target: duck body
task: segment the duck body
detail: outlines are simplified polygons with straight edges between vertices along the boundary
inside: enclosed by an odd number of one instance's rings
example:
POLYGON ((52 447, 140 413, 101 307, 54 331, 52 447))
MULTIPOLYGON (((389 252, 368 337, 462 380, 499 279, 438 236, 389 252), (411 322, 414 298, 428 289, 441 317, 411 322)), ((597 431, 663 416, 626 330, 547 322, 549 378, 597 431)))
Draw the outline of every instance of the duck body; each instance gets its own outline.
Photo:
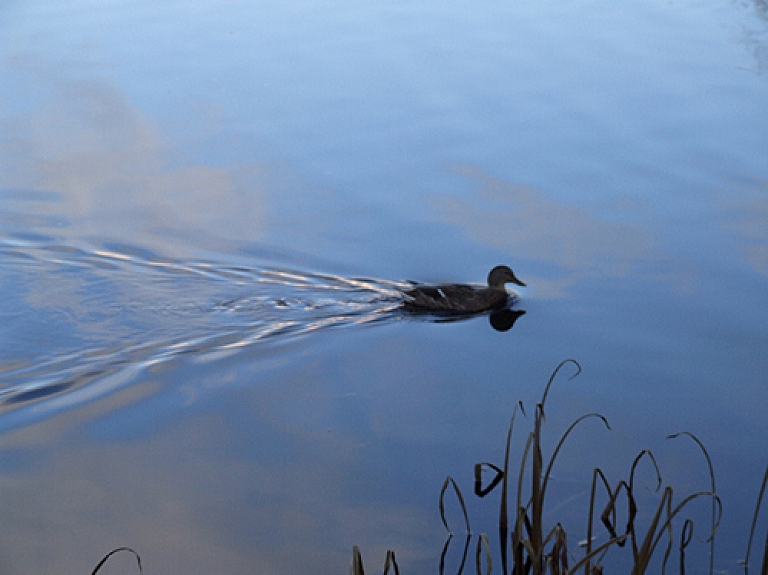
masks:
POLYGON ((490 288, 477 288, 467 285, 451 284, 436 286, 421 286, 405 292, 406 298, 405 307, 412 310, 418 310, 453 313, 477 313, 501 307, 507 302, 509 296, 506 290, 502 290, 490 288))
POLYGON ((460 284, 449 284, 430 286, 419 286, 404 292, 405 297, 404 306, 408 310, 418 312, 428 312, 452 314, 473 314, 496 309, 504 306, 508 301, 510 296, 505 287, 506 282, 522 286, 526 285, 515 277, 511 269, 506 266, 497 266, 488 274, 488 287, 478 287, 460 284))

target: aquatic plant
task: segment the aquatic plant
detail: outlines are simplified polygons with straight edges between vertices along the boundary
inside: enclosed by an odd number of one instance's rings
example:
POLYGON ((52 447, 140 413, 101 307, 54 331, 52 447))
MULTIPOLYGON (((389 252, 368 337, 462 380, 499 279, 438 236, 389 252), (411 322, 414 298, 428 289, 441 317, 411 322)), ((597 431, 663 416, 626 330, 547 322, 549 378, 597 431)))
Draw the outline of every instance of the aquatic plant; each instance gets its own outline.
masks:
MULTIPOLYGON (((361 553, 360 552, 358 546, 353 546, 353 557, 350 569, 351 575, 364 575, 364 571, 361 553)), ((389 549, 386 554, 384 571, 384 575, 387 575, 391 570, 394 575, 399 575, 399 568, 395 558, 395 552, 389 549)))
POLYGON ((91 573, 91 575, 96 575, 98 572, 111 557, 116 554, 122 552, 127 552, 131 554, 136 558, 139 572, 143 573, 141 558, 137 552, 131 548, 127 547, 119 547, 114 549, 105 555, 99 562, 91 573))
MULTIPOLYGON (((768 465, 765 471, 760 489, 752 522, 745 557, 742 563, 747 574, 749 567, 749 560, 751 553, 752 545, 757 526, 757 522, 762 505, 763 497, 765 493, 768 482, 768 465)), ((768 575, 768 531, 765 537, 765 541, 763 549, 763 557, 761 567, 761 575, 768 575)))
MULTIPOLYGON (((595 575, 604 573, 604 560, 609 551, 618 547, 629 547, 631 575, 642 575, 652 571, 651 562, 661 549, 661 573, 665 572, 677 541, 678 572, 682 575, 686 573, 686 553, 694 534, 692 518, 680 519, 684 510, 694 501, 703 498, 711 501, 711 523, 705 543, 709 543, 709 574, 714 574, 714 541, 723 508, 715 489, 715 477, 712 462, 704 445, 693 433, 685 432, 669 435, 667 439, 687 437, 695 443, 706 460, 710 479, 709 489, 686 495, 677 503, 674 488, 663 485, 662 475, 654 454, 648 450, 641 450, 633 460, 627 479, 612 485, 600 467, 593 468, 584 540, 576 554, 569 548, 568 534, 560 521, 551 526, 545 524, 544 511, 550 479, 558 456, 574 429, 589 419, 597 419, 609 430, 608 420, 599 413, 590 413, 577 418, 558 439, 549 458, 545 459, 542 444, 546 400, 554 380, 567 364, 577 368, 570 380, 582 371, 576 360, 569 359, 560 363, 552 373, 534 412, 533 429, 527 434, 517 471, 511 465, 512 438, 518 413, 526 414, 521 401, 514 407, 507 433, 503 464, 499 466, 487 461, 474 465, 474 493, 481 499, 499 490, 498 540, 502 575, 568 575, 582 572, 586 575, 595 575), (643 462, 651 467, 656 483, 655 492, 659 494, 658 504, 649 510, 651 518, 643 528, 638 520, 637 472, 643 462), (609 538, 597 546, 595 531, 598 519, 609 538), (488 470, 494 472, 491 480, 484 484, 483 475, 488 470), (598 501, 600 492, 607 501, 599 512, 598 501), (675 521, 683 521, 676 540, 675 521), (619 516, 626 517, 623 528, 619 526, 619 516)), ((445 575, 446 556, 455 536, 446 516, 446 500, 451 492, 462 512, 465 536, 456 575, 462 575, 466 566, 473 535, 464 496, 455 480, 447 475, 439 494, 439 513, 448 536, 440 557, 439 574, 445 575)), ((483 532, 478 535, 474 553, 475 573, 491 575, 493 568, 491 539, 483 532)), ((747 575, 752 548, 764 495, 768 486, 767 467, 758 496, 743 565, 747 575)), ((130 547, 119 547, 105 555, 90 574, 95 575, 115 553, 126 552, 134 555, 142 573, 141 557, 130 547)), ((351 575, 364 575, 363 559, 356 544, 352 551, 351 575)), ((393 550, 387 550, 383 575, 401 573, 393 550)), ((766 534, 760 574, 768 575, 768 534, 766 534)))
MULTIPOLYGON (((721 504, 714 490, 714 476, 709 465, 712 489, 687 495, 678 503, 674 503, 674 489, 670 486, 662 488, 662 477, 653 452, 642 450, 633 461, 628 478, 612 486, 603 471, 597 467, 593 469, 587 515, 586 536, 580 558, 572 558, 566 531, 560 522, 548 527, 544 520, 544 509, 552 470, 559 454, 573 430, 588 419, 598 419, 609 430, 608 420, 599 413, 590 413, 577 418, 560 437, 546 462, 542 448, 542 440, 546 401, 553 383, 563 367, 570 364, 576 368, 571 380, 582 371, 576 360, 569 359, 560 363, 551 375, 539 403, 535 407, 533 428, 527 436, 516 476, 510 466, 510 456, 517 412, 524 412, 523 404, 519 402, 513 411, 507 435, 503 463, 501 467, 486 462, 475 464, 475 494, 481 498, 500 488, 500 503, 498 529, 501 572, 519 575, 567 574, 582 571, 586 574, 603 572, 602 561, 609 549, 630 544, 633 575, 646 573, 652 558, 665 540, 662 569, 666 568, 674 542, 673 521, 692 501, 705 496, 713 501, 712 525, 708 540, 712 542, 719 521, 721 504), (661 490, 661 496, 650 523, 643 532, 636 520, 638 512, 635 477, 639 464, 644 461, 649 462, 656 477, 656 491, 661 490), (606 542, 595 546, 595 524, 597 515, 610 536, 606 542), (496 473, 490 484, 483 488, 482 476, 485 469, 492 469, 496 473), (598 490, 603 490, 608 501, 600 514, 597 508, 598 490), (621 508, 626 509, 626 526, 622 529, 617 525, 621 508)), ((681 571, 684 572, 685 550, 692 537, 693 523, 687 518, 683 524, 679 550, 681 571)), ((480 548, 488 548, 482 537, 477 543, 476 562, 479 566, 480 548)), ((486 552, 486 572, 491 573, 491 554, 486 552)), ((709 461, 703 445, 691 433, 684 433, 695 440, 709 461)))
MULTIPOLYGON (((680 574, 686 573, 686 552, 693 538, 693 519, 681 516, 694 500, 707 499, 711 501, 711 516, 708 534, 704 542, 709 544, 709 574, 714 573, 714 543, 722 509, 721 501, 716 492, 713 466, 706 448, 694 434, 686 432, 669 435, 667 439, 686 437, 695 442, 707 462, 710 484, 708 489, 683 496, 678 502, 672 486, 663 486, 662 474, 653 452, 641 450, 631 464, 628 478, 612 485, 600 467, 593 468, 584 540, 575 555, 568 544, 568 535, 561 522, 545 525, 544 510, 551 474, 558 456, 574 429, 589 419, 597 419, 609 430, 608 420, 599 413, 590 413, 577 418, 559 438, 548 460, 543 456, 542 441, 546 401, 552 384, 564 367, 571 364, 576 370, 570 380, 580 374, 582 368, 574 359, 567 359, 559 364, 550 377, 534 413, 533 428, 526 437, 517 470, 511 466, 512 439, 518 414, 526 415, 521 401, 513 409, 507 434, 503 463, 499 466, 489 462, 476 463, 474 470, 474 492, 477 497, 484 498, 494 491, 499 493, 498 536, 502 575, 565 575, 582 572, 586 575, 603 574, 606 555, 614 548, 629 547, 631 575, 640 575, 651 572, 651 560, 661 552, 661 572, 665 573, 677 542, 678 570, 680 574), (655 478, 658 503, 650 509, 650 520, 643 527, 638 520, 637 472, 642 463, 649 465, 655 478), (608 541, 595 545, 597 518, 608 536, 608 541), (484 485, 483 476, 486 471, 493 472, 491 480, 484 485), (600 497, 607 500, 601 510, 597 504, 600 497), (679 536, 675 538, 675 527, 680 521, 679 536), (627 523, 618 526, 621 515, 627 523)), ((464 519, 465 538, 456 574, 461 575, 466 567, 472 538, 469 516, 461 490, 452 477, 448 476, 443 483, 439 498, 439 513, 448 536, 440 557, 439 574, 444 575, 447 552, 455 537, 446 517, 446 498, 452 493, 459 505, 464 519)), ((474 551, 475 573, 491 575, 493 569, 491 543, 486 533, 479 533, 474 551)), ((768 482, 767 467, 757 502, 744 564, 746 573, 759 512, 768 482)), ((363 574, 359 549, 354 547, 352 575, 363 574)), ((764 548, 761 575, 768 575, 768 534, 764 548)), ((398 569, 388 551, 386 573, 391 565, 398 569)))

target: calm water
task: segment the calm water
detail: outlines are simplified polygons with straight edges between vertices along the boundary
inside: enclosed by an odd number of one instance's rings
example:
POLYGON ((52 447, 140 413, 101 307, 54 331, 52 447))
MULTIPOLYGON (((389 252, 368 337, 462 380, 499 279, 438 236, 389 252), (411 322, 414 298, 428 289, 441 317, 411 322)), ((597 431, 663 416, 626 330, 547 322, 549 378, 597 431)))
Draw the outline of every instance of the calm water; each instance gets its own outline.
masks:
MULTIPOLYGON (((582 413, 601 412, 613 430, 589 420, 574 433, 555 468, 546 520, 566 522, 572 547, 583 537, 592 468, 599 465, 613 482, 626 477, 637 452, 651 448, 676 497, 710 488, 705 461, 692 441, 664 437, 690 430, 708 447, 724 509, 715 555, 717 571, 737 574, 768 453, 768 8, 764 1, 491 3, 211 2, 7 2, 0 10, 0 572, 88 573, 108 550, 125 544, 141 552, 146 573, 344 573, 356 544, 370 572, 382 568, 386 549, 394 549, 403 573, 437 573, 445 537, 437 500, 445 476, 453 476, 467 498, 473 533, 496 534, 497 499, 472 496, 474 463, 502 461, 506 429, 516 401, 523 400, 530 418, 519 420, 518 449, 551 371, 565 358, 577 358, 584 372, 571 382, 568 366, 550 394, 547 412, 547 447, 582 413), (407 280, 482 282, 492 265, 508 263, 527 284, 516 307, 527 312, 508 332, 494 331, 485 316, 456 323, 402 315, 397 294, 407 280)), ((706 537, 710 504, 702 499, 690 508, 698 536, 706 537)), ((708 546, 694 540, 688 551, 693 572, 706 572, 708 546)), ((109 572, 136 572, 129 556, 117 556, 109 572)), ((650 490, 655 481, 649 466, 640 474, 650 490)), ((607 563, 622 568, 627 549, 607 563)), ((648 510, 658 498, 646 489, 648 510)), ((454 572, 459 550, 449 550, 454 572)))

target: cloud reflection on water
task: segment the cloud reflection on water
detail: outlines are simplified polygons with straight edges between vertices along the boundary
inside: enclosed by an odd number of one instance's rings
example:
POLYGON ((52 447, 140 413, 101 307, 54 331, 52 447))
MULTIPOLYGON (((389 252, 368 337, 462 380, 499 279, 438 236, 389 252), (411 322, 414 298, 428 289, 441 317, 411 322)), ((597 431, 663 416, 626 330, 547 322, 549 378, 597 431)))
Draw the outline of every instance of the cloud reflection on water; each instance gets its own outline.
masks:
MULTIPOLYGON (((146 418, 131 388, 117 393, 130 395, 123 416, 97 418, 83 434, 79 418, 67 413, 32 427, 3 434, 1 444, 7 461, 10 453, 46 438, 45 456, 41 462, 20 453, 21 468, 0 479, 3 495, 3 520, 0 524, 0 548, 15 550, 4 562, 4 573, 89 572, 103 553, 125 543, 139 550, 148 571, 157 573, 268 572, 312 572, 318 566, 346 565, 353 542, 363 544, 368 558, 383 558, 385 546, 395 545, 400 558, 422 557, 438 550, 442 534, 435 516, 414 505, 378 501, 366 491, 385 491, 386 481, 368 485, 364 478, 377 476, 370 462, 380 448, 371 448, 365 431, 344 423, 360 401, 354 397, 340 402, 330 377, 315 372, 311 367, 278 384, 244 387, 228 399, 210 398, 211 404, 180 416, 175 408, 162 419, 146 418)), ((231 371, 185 367, 186 373, 218 382, 231 371)))
POLYGON ((434 208, 441 218, 458 226, 473 240, 491 248, 499 249, 515 257, 553 265, 561 270, 562 277, 556 281, 541 277, 530 279, 529 283, 537 286, 537 297, 563 297, 569 286, 586 277, 624 276, 640 261, 661 258, 648 232, 632 224, 615 222, 599 218, 588 210, 549 199, 543 192, 504 181, 483 173, 480 169, 468 166, 459 166, 455 171, 477 183, 478 189, 470 199, 445 195, 434 201, 434 208))
POLYGON ((721 208, 724 214, 723 226, 727 233, 735 235, 739 243, 738 247, 742 260, 760 274, 768 277, 768 199, 766 195, 768 191, 768 183, 761 183, 752 194, 742 194, 724 193, 721 202, 721 208))
POLYGON ((0 146, 0 167, 4 173, 3 186, 10 189, 29 189, 31 194, 56 194, 61 201, 39 204, 38 223, 44 227, 46 216, 57 218, 53 224, 59 233, 76 230, 79 237, 87 236, 165 248, 184 246, 174 236, 189 238, 214 237, 255 241, 262 236, 269 208, 267 199, 255 177, 260 166, 221 167, 196 163, 173 152, 179 147, 171 144, 151 119, 136 108, 122 92, 105 83, 52 80, 46 82, 51 97, 30 113, 0 117, 2 131, 15 136, 0 146))

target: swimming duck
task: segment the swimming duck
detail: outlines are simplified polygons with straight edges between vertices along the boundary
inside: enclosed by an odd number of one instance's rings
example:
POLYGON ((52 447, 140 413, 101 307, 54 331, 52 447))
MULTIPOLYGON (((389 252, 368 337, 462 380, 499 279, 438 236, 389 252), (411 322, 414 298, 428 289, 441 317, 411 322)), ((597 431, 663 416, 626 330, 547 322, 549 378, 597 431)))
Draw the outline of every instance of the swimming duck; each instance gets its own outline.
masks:
POLYGON ((491 270, 488 276, 488 287, 474 287, 469 285, 451 284, 432 286, 419 286, 404 292, 405 297, 404 306, 411 311, 432 311, 440 313, 459 314, 473 314, 502 307, 508 300, 509 295, 505 288, 505 283, 513 283, 520 286, 526 286, 514 274, 508 266, 497 266, 491 270))

